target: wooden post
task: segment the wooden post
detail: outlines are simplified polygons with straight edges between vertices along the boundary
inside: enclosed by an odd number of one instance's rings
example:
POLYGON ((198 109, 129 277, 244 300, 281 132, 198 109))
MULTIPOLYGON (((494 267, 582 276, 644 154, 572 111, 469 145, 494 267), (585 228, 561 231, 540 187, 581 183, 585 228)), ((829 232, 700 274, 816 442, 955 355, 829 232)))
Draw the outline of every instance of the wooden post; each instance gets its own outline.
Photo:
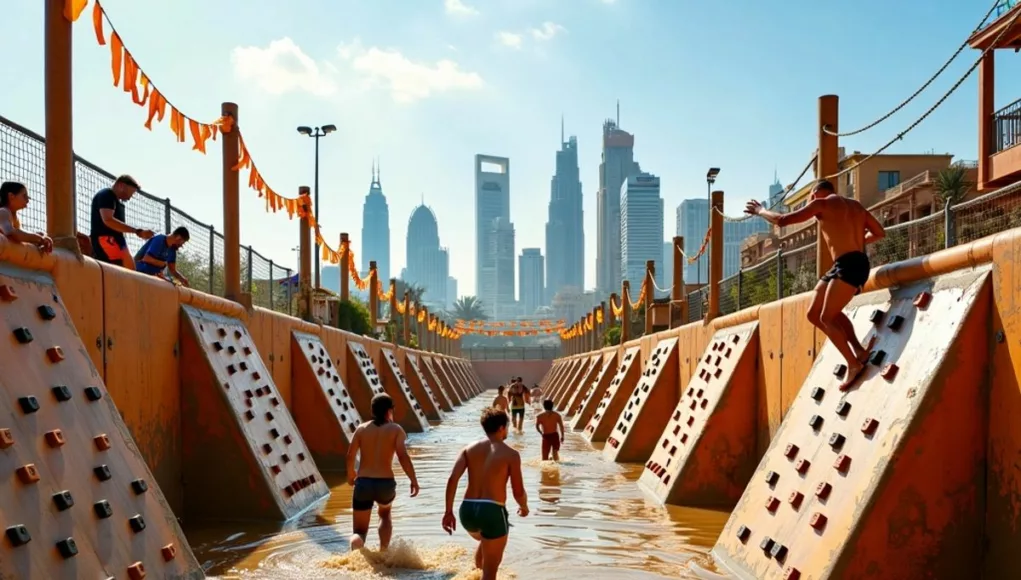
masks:
POLYGON ((341 254, 340 269, 340 297, 341 301, 349 301, 349 283, 350 255, 349 249, 350 243, 348 233, 340 233, 341 254))
POLYGON ((655 269, 655 260, 648 260, 646 264, 645 297, 644 295, 645 315, 645 324, 644 335, 652 334, 653 328, 653 322, 652 309, 655 297, 655 287, 654 283, 655 269))
MULTIPOLYGON (((818 153, 816 165, 817 178, 822 179, 835 174, 839 171, 839 152, 838 138, 834 135, 830 135, 824 128, 834 133, 838 132, 838 118, 839 100, 837 95, 824 95, 819 98, 818 118, 818 153)), ((824 274, 832 267, 832 259, 822 243, 821 232, 817 225, 817 241, 816 256, 818 277, 824 274)), ((839 196, 839 179, 835 179, 831 182, 839 196)), ((856 199, 861 188, 860 183, 856 189, 856 199)))
POLYGON ((978 108, 979 112, 978 127, 978 161, 977 188, 980 193, 989 190, 988 182, 991 175, 991 167, 990 158, 993 154, 994 131, 992 119, 995 112, 995 60, 996 50, 990 50, 981 57, 978 75, 978 108))
POLYGON ((241 296, 240 252, 239 185, 239 172, 234 168, 239 158, 240 144, 238 118, 238 105, 224 101, 221 105, 221 115, 232 117, 234 121, 232 131, 221 135, 223 171, 222 179, 223 187, 223 219, 224 255, 225 297, 229 300, 239 301, 241 296))
POLYGON ((616 303, 618 299, 617 293, 610 293, 610 307, 607 312, 607 322, 608 326, 613 326, 615 322, 622 325, 622 321, 617 321, 614 315, 613 309, 612 305, 616 303))
POLYGON ((684 238, 676 235, 673 239, 672 264, 673 263, 670 318, 670 328, 674 328, 674 312, 678 312, 679 326, 685 324, 687 320, 685 305, 686 307, 686 302, 684 278, 684 259, 682 251, 684 244, 684 238))
POLYGON ((375 261, 369 261, 368 288, 368 306, 370 317, 370 327, 373 334, 375 334, 378 320, 379 302, 378 294, 379 288, 378 274, 375 261))
MULTIPOLYGON (((57 245, 78 253, 75 222, 75 183, 74 174, 72 89, 73 85, 72 24, 64 15, 66 0, 45 0, 44 17, 45 22, 44 43, 45 163, 45 182, 46 229, 57 245)), ((43 197, 43 192, 33 191, 29 195, 43 197)))
POLYGON ((590 350, 595 351, 601 348, 602 325, 599 321, 597 313, 601 307, 597 306, 592 308, 593 326, 593 330, 590 342, 590 350))
POLYGON ((420 305, 418 305, 416 309, 415 321, 416 327, 416 332, 418 347, 420 350, 425 351, 425 329, 426 319, 424 315, 425 308, 420 305), (418 317, 418 316, 421 312, 423 315, 421 322, 418 317))
POLYGON ((401 341, 402 337, 398 335, 396 325, 398 317, 396 289, 396 278, 390 278, 387 291, 390 295, 389 300, 389 311, 390 311, 388 324, 393 324, 393 343, 396 347, 401 341))
POLYGON ((630 300, 630 285, 628 280, 622 281, 622 289, 621 300, 622 308, 620 342, 621 346, 630 339, 630 326, 632 310, 630 300))
POLYGON ((708 312, 706 318, 707 323, 720 315, 720 284, 722 279, 723 259, 724 227, 723 213, 724 201, 724 193, 720 191, 713 191, 711 195, 711 231, 710 248, 709 299, 708 312))
POLYGON ((409 291, 405 290, 403 298, 403 302, 404 312, 402 316, 403 318, 403 341, 405 347, 410 347, 410 342, 411 330, 410 326, 412 322, 410 312, 409 295, 410 295, 409 291))
POLYGON ((606 301, 601 301, 600 305, 596 308, 603 313, 603 322, 599 326, 599 332, 596 340, 597 350, 602 349, 603 345, 603 337, 607 328, 612 325, 610 319, 611 314, 608 310, 606 301))
MULTIPOLYGON (((312 309, 311 286, 311 266, 312 262, 311 251, 311 228, 307 213, 299 221, 299 309, 299 318, 310 322, 312 309)), ((299 196, 303 194, 307 195, 309 188, 302 185, 299 189, 299 196)))

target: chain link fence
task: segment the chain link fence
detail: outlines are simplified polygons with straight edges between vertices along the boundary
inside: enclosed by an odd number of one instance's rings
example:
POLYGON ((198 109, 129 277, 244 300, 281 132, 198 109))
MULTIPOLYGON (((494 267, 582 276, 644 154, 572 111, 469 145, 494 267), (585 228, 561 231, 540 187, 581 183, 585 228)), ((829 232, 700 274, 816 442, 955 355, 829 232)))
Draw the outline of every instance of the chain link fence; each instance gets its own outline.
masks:
POLYGON ((483 347, 462 349, 461 356, 470 360, 491 360, 495 361, 506 360, 554 360, 562 355, 560 347, 551 347, 539 346, 537 347, 483 347))
MULTIPOLYGON (((161 198, 140 190, 126 205, 126 222, 134 226, 168 234, 181 225, 188 229, 191 240, 178 252, 176 268, 189 280, 191 287, 218 296, 225 294, 224 259, 224 237, 213 225, 200 222, 171 204, 169 198, 161 198)), ((29 231, 46 231, 45 145, 43 137, 5 118, 0 115, 0 181, 16 181, 24 183, 29 189, 30 205, 18 214, 23 227, 29 231)), ((241 291, 251 293, 254 305, 292 315, 295 308, 295 273, 258 253, 250 246, 241 246, 241 291)), ((78 232, 87 235, 90 229, 91 199, 96 192, 111 185, 117 177, 76 155, 74 159, 75 221, 78 232)), ((143 241, 135 236, 127 236, 127 242, 132 253, 139 251, 143 241)))
MULTIPOLYGON (((886 238, 866 247, 872 266, 876 267, 926 255, 948 247, 971 242, 1021 225, 1021 183, 1017 183, 949 208, 942 207, 936 213, 911 221, 885 227, 886 238)), ((753 306, 812 290, 818 281, 816 270, 816 242, 794 250, 774 252, 757 264, 721 281, 720 288, 720 311, 725 315, 753 306)), ((687 294, 689 322, 701 320, 708 308, 708 286, 687 294)))

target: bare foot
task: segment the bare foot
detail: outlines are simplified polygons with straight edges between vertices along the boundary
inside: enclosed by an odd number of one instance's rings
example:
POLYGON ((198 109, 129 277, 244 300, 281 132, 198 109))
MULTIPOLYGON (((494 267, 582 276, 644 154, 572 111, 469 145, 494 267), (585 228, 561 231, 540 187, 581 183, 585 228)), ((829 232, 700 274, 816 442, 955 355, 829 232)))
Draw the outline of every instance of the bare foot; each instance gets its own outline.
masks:
POLYGON ((349 539, 349 543, 352 551, 354 550, 358 550, 364 547, 364 543, 365 541, 363 537, 357 534, 352 534, 349 539))

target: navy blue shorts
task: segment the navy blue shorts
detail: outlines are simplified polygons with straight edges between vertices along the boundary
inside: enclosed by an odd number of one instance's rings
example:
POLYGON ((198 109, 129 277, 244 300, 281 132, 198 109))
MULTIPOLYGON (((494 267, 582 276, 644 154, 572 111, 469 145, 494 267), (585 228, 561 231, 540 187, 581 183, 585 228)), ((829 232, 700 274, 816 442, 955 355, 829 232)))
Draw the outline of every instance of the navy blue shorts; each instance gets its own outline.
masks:
POLYGON ((353 511, 360 511, 371 510, 374 505, 387 506, 393 502, 396 496, 396 481, 392 478, 378 478, 358 477, 355 482, 353 493, 352 505, 353 511))

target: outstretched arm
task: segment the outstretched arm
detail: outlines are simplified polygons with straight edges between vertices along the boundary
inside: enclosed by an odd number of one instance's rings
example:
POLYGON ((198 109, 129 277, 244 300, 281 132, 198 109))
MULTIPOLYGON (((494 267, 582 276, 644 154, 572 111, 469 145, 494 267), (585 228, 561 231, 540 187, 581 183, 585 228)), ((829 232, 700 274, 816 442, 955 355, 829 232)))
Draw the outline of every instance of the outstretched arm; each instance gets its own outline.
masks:
POLYGON ((452 514, 457 487, 462 476, 467 468, 466 452, 463 450, 458 454, 458 458, 454 465, 447 482, 445 500, 445 511, 452 514))
POLYGON ((397 438, 396 452, 400 465, 410 480, 411 486, 411 497, 417 496, 419 488, 415 471, 412 461, 407 451, 406 444, 406 434, 403 429, 398 427, 399 431, 397 438))
POLYGON ((871 212, 866 211, 865 226, 867 233, 864 240, 866 245, 877 242, 885 237, 885 231, 883 227, 871 212))
POLYGON ((820 215, 825 207, 825 200, 816 199, 807 204, 806 206, 794 212, 783 214, 771 211, 766 209, 757 201, 752 201, 748 203, 745 211, 749 214, 761 217, 768 222, 781 227, 805 222, 820 215))

